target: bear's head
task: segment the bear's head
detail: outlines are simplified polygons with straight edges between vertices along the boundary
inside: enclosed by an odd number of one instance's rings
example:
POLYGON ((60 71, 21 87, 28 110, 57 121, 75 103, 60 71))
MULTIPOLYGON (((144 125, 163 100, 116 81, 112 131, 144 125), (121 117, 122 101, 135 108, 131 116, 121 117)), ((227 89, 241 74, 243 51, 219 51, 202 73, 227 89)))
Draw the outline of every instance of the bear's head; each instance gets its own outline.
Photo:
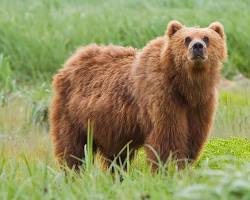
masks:
POLYGON ((168 25, 167 29, 166 34, 168 38, 168 53, 170 53, 176 65, 184 66, 190 69, 203 69, 220 66, 226 59, 227 55, 226 39, 223 26, 220 22, 214 22, 210 24, 207 28, 189 27, 183 26, 180 22, 176 21, 171 21, 168 25))

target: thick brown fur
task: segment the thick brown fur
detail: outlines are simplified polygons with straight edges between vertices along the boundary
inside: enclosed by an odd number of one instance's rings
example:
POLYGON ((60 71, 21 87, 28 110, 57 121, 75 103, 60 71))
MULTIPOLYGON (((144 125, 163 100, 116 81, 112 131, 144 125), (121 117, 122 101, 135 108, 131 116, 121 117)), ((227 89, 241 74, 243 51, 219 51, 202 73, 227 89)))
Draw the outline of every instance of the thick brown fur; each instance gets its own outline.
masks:
MULTIPOLYGON (((221 65, 226 58, 227 52, 223 27, 220 23, 216 22, 211 24, 208 28, 188 28, 176 21, 169 22, 169 24, 165 35, 150 41, 140 52, 135 49, 115 46, 98 46, 94 44, 80 49, 68 60, 63 68, 54 76, 53 83, 54 95, 50 111, 51 133, 56 157, 60 163, 66 162, 70 168, 78 168, 81 163, 79 159, 84 159, 84 146, 87 141, 87 123, 90 119, 94 124, 93 138, 94 142, 94 151, 99 150, 104 158, 111 161, 118 155, 123 162, 126 157, 126 152, 120 152, 128 142, 132 158, 135 150, 144 145, 148 158, 152 163, 153 169, 157 169, 155 151, 163 163, 167 161, 171 153, 178 160, 188 159, 193 160, 197 159, 207 138, 212 125, 212 120, 216 105, 217 97, 216 86, 219 80, 221 65), (189 59, 191 53, 184 43, 184 39, 188 36, 193 39, 201 39, 206 35, 209 39, 209 44, 207 48, 207 59, 203 62, 196 62, 189 59)), ((183 162, 179 162, 179 167, 183 167, 183 162)))

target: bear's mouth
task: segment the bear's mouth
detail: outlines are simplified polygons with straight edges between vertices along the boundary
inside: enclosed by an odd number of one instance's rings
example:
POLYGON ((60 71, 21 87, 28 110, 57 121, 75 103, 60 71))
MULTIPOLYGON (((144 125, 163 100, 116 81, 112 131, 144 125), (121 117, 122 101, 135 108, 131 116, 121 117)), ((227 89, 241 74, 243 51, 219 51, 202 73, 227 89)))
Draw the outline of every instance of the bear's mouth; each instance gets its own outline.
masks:
POLYGON ((196 55, 192 57, 192 60, 205 60, 205 59, 204 55, 196 55))

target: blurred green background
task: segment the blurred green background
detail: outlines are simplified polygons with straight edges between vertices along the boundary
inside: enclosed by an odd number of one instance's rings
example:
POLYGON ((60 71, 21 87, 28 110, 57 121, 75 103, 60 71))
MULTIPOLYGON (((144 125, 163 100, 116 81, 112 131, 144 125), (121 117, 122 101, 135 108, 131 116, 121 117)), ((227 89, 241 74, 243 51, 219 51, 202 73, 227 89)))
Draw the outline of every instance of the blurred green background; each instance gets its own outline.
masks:
POLYGON ((224 77, 232 78, 238 71, 250 78, 250 58, 249 54, 250 50, 250 17, 249 12, 250 8, 250 4, 249 0, 243 0, 239 1, 231 0, 212 1, 202 0, 190 0, 184 1, 166 0, 87 0, 83 1, 79 0, 43 0, 39 1, 27 0, 0 0, 0 84, 8 85, 9 80, 15 80, 19 83, 41 80, 51 80, 51 76, 61 67, 64 61, 77 47, 90 43, 107 44, 111 43, 119 45, 130 46, 141 48, 150 40, 157 36, 164 34, 167 25, 170 20, 175 19, 188 26, 193 26, 198 25, 205 27, 214 21, 219 21, 224 24, 228 42, 229 55, 229 59, 223 70, 224 77))

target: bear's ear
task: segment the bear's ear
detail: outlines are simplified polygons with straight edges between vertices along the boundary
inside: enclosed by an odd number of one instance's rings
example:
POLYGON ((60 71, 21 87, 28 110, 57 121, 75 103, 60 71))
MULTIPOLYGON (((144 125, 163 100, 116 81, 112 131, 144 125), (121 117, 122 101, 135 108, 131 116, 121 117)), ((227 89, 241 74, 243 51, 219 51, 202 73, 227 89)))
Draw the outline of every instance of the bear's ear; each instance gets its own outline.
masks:
POLYGON ((183 26, 180 22, 173 20, 174 21, 170 21, 168 25, 166 33, 170 38, 179 30, 183 28, 183 26))
POLYGON ((219 22, 214 22, 209 25, 209 29, 211 29, 218 33, 224 40, 225 34, 224 33, 224 29, 223 25, 219 22))

